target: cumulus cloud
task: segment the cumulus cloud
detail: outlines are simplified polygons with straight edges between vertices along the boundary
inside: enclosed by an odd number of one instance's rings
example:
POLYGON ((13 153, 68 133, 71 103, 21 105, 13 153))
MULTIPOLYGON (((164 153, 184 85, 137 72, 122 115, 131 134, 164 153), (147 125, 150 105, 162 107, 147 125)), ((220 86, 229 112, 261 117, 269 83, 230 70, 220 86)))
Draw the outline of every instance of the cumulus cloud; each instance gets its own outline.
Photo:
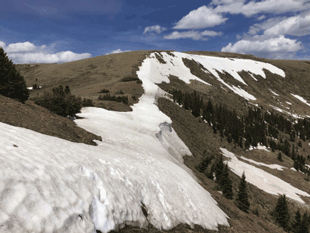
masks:
POLYGON ((288 18, 284 17, 278 17, 276 18, 270 18, 261 23, 252 25, 249 29, 248 34, 252 35, 252 36, 257 34, 261 31, 263 31, 273 27, 274 26, 280 23, 284 20, 288 18))
POLYGON ((310 19, 310 15, 304 16, 299 16, 296 16, 285 19, 269 28, 264 31, 264 35, 269 36, 285 35, 285 34, 289 35, 302 36, 310 34, 310 25, 309 27, 310 19))
POLYGON ((305 0, 298 1, 294 0, 268 0, 257 2, 251 1, 244 5, 245 0, 238 0, 234 1, 230 0, 213 0, 210 5, 217 5, 217 7, 213 9, 215 13, 225 13, 238 14, 240 13, 248 17, 257 14, 264 12, 269 13, 277 13, 296 12, 304 10, 310 7, 309 1, 305 0))
POLYGON ((143 34, 155 32, 158 34, 159 34, 164 31, 167 30, 167 29, 158 25, 156 25, 152 26, 146 27, 143 33, 143 34))
POLYGON ((194 31, 189 31, 181 32, 175 31, 168 35, 164 36, 164 39, 185 39, 202 40, 207 40, 207 38, 202 36, 210 36, 215 37, 213 36, 218 36, 222 35, 222 32, 209 31, 207 30, 202 32, 194 31))
POLYGON ((132 50, 126 50, 124 51, 120 49, 116 49, 118 50, 114 50, 110 52, 105 54, 106 55, 118 53, 128 52, 132 50))
POLYGON ((45 45, 40 46, 36 46, 32 43, 27 41, 28 42, 14 43, 7 45, 2 41, 0 41, 0 47, 2 47, 7 54, 8 58, 11 59, 14 64, 35 63, 61 63, 74 61, 91 57, 91 53, 82 53, 80 54, 69 51, 65 51, 54 53, 49 52, 46 50, 47 46, 45 45))
POLYGON ((230 43, 225 47, 224 47, 220 50, 223 52, 246 53, 261 52, 268 52, 295 53, 303 48, 301 44, 301 42, 297 42, 296 40, 286 38, 282 35, 276 38, 272 38, 265 40, 261 41, 257 41, 241 40, 232 45, 232 43, 230 43))
POLYGON ((225 23, 225 21, 229 18, 223 18, 221 14, 217 13, 211 8, 209 8, 205 6, 202 6, 197 9, 192 11, 187 15, 182 18, 179 22, 177 22, 173 29, 198 29, 202 28, 211 27, 225 23))

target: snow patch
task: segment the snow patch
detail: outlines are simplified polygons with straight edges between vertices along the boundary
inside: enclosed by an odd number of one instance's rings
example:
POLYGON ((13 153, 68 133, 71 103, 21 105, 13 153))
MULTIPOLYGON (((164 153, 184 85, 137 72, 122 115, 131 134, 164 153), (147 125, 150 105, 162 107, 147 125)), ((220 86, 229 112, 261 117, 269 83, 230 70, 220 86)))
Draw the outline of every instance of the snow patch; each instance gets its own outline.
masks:
POLYGON ((228 162, 227 160, 228 165, 232 172, 241 177, 243 172, 245 172, 247 182, 248 182, 256 186, 262 190, 268 193, 275 195, 282 194, 286 194, 286 196, 299 202, 304 203, 304 201, 297 195, 307 196, 305 197, 310 197, 309 194, 294 187, 290 184, 267 172, 263 170, 241 161, 231 152, 223 148, 220 148, 224 156, 229 158, 228 162))

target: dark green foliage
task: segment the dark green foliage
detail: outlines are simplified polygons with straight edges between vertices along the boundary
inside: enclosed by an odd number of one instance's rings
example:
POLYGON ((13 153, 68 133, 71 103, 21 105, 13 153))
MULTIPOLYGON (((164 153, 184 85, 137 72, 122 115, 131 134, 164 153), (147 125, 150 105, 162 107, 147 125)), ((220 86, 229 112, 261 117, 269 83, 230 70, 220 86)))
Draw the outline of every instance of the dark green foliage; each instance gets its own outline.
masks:
POLYGON ((290 217, 288 209, 288 207, 285 194, 283 195, 279 195, 279 196, 275 209, 274 209, 272 214, 278 224, 286 230, 288 229, 288 224, 290 217))
POLYGON ((82 101, 81 97, 75 97, 74 95, 68 94, 65 93, 62 86, 61 85, 57 88, 53 88, 52 93, 45 92, 43 95, 38 98, 36 98, 35 102, 36 104, 46 108, 55 113, 61 116, 67 117, 66 116, 68 115, 73 116, 77 113, 79 113, 82 107, 82 101))
POLYGON ((126 76, 120 80, 123 82, 137 81, 140 80, 139 78, 131 76, 126 76))
POLYGON ((220 157, 219 155, 216 159, 216 161, 214 169, 216 180, 216 182, 220 184, 221 182, 221 180, 224 168, 223 158, 221 154, 220 157))
POLYGON ((248 212, 250 205, 249 201, 248 200, 248 196, 246 184, 246 180, 245 173, 243 173, 242 176, 241 180, 239 184, 239 188, 238 195, 236 200, 236 204, 238 208, 247 213, 249 213, 248 212))
POLYGON ((281 151, 280 153, 279 151, 277 158, 280 162, 283 162, 282 155, 281 151))
POLYGON ((207 168, 208 166, 214 158, 214 155, 209 155, 211 156, 208 156, 201 161, 196 167, 196 169, 200 172, 204 172, 207 168))
POLYGON ((121 90, 119 90, 119 91, 115 93, 117 94, 123 94, 125 93, 121 90))
POLYGON ((302 147, 302 144, 300 140, 298 143, 299 148, 300 147, 302 147))
POLYGON ((228 166, 227 163, 224 167, 220 182, 220 185, 223 192, 224 197, 228 199, 233 199, 232 181, 231 180, 229 176, 228 170, 228 166))
POLYGON ((64 93, 67 95, 71 94, 71 92, 69 86, 66 86, 65 89, 64 93))
POLYGON ((109 90, 105 89, 102 89, 102 90, 97 93, 109 93, 109 90))
POLYGON ((88 99, 84 98, 82 102, 82 106, 85 107, 94 106, 94 105, 91 99, 88 99))
POLYGON ((23 76, 21 76, 19 72, 16 69, 12 61, 7 56, 2 47, 0 47, 0 94, 7 97, 18 100, 19 101, 23 103, 27 100, 28 100, 29 94, 29 90, 28 90, 23 76))
POLYGON ((39 89, 39 84, 38 86, 35 82, 35 84, 33 84, 33 89, 39 89))
POLYGON ((111 94, 107 94, 105 95, 101 95, 97 98, 100 100, 107 100, 112 101, 121 102, 127 105, 128 105, 128 97, 126 96, 122 96, 116 97, 115 95, 113 96, 109 95, 111 94))
POLYGON ((299 209, 295 214, 295 219, 293 223, 291 228, 293 233, 309 233, 309 218, 307 212, 303 214, 303 216, 302 218, 299 209))
POLYGON ((299 229, 301 225, 301 220, 302 222, 301 215, 299 209, 298 210, 295 214, 295 219, 292 225, 292 231, 295 233, 299 233, 299 229))

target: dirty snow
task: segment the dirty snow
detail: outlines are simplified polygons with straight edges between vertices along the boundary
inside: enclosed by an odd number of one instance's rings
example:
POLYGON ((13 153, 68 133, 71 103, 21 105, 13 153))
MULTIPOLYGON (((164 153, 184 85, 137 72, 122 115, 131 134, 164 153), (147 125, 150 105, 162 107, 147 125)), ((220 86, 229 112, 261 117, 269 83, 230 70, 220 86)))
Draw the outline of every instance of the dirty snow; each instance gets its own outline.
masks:
MULTIPOLYGON (((161 96, 164 92, 155 84, 167 80, 168 67, 164 68, 154 58, 154 53, 152 58, 146 58, 137 74, 142 81, 145 92, 132 108, 133 112, 115 112, 93 107, 82 108, 82 113, 76 115, 85 118, 75 120, 78 126, 103 137, 102 142, 96 141, 98 146, 75 143, 22 128, 0 123, 0 169, 1 173, 0 188, 0 217, 1 231, 22 232, 94 232, 98 230, 105 232, 123 227, 125 223, 131 225, 141 227, 146 226, 149 222, 159 229, 169 230, 180 223, 186 223, 192 226, 196 224, 208 229, 216 230, 219 224, 229 226, 226 214, 218 207, 216 202, 206 190, 199 185, 191 170, 184 165, 182 155, 192 155, 171 126, 171 119, 157 109, 155 96, 161 96), (148 214, 147 220, 141 209, 143 202, 148 214)), ((176 59, 173 64, 178 67, 175 71, 179 70, 178 77, 188 83, 190 79, 195 79, 176 59)))
POLYGON ((291 105, 293 104, 287 101, 286 102, 287 104, 291 105))
POLYGON ((252 144, 249 148, 249 150, 257 149, 262 150, 266 150, 264 151, 271 152, 265 147, 267 146, 265 146, 260 143, 259 144, 258 142, 257 147, 253 147, 252 144))
POLYGON ((309 194, 294 187, 290 184, 267 172, 263 170, 241 161, 231 152, 223 148, 220 148, 224 156, 230 158, 227 162, 230 169, 237 175, 241 177, 243 172, 245 171, 246 181, 256 186, 260 189, 268 193, 275 195, 282 194, 286 194, 287 197, 295 200, 299 202, 304 203, 304 202, 298 195, 310 197, 309 194))
POLYGON ((261 162, 257 162, 253 160, 246 158, 242 156, 240 158, 249 162, 255 164, 259 166, 263 166, 268 167, 272 169, 283 170, 283 168, 287 168, 286 167, 276 164, 266 164, 261 162))

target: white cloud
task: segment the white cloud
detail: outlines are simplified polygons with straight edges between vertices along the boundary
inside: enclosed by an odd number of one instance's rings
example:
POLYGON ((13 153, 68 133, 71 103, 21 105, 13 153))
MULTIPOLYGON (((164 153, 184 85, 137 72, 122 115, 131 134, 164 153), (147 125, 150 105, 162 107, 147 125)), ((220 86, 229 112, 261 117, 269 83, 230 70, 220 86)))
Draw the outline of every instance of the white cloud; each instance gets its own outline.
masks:
POLYGON ((206 31, 201 32, 201 35, 206 36, 213 36, 211 37, 215 36, 219 36, 223 34, 222 32, 218 32, 205 30, 206 31))
POLYGON ((185 39, 202 40, 207 40, 207 38, 202 36, 209 36, 211 37, 218 36, 222 35, 222 32, 218 32, 205 30, 206 31, 201 32, 195 31, 189 31, 181 32, 175 31, 168 35, 164 36, 164 39, 185 39))
POLYGON ((220 50, 223 52, 246 53, 259 52, 278 52, 282 53, 291 52, 295 53, 300 50, 302 49, 302 47, 301 42, 297 42, 296 40, 286 38, 282 35, 276 38, 272 38, 265 40, 261 41, 257 41, 241 40, 237 42, 233 45, 230 43, 225 47, 224 47, 220 50))
POLYGON ((211 27, 225 23, 225 21, 229 18, 224 18, 219 14, 215 12, 212 8, 209 8, 205 6, 202 6, 197 9, 192 11, 187 15, 183 17, 180 21, 175 24, 177 25, 172 28, 175 29, 197 29, 202 28, 211 27))
POLYGON ((74 61, 91 57, 91 53, 82 53, 80 54, 69 51, 65 51, 54 53, 49 52, 46 45, 36 46, 30 42, 12 43, 7 46, 4 42, 0 41, 0 45, 4 50, 7 54, 8 58, 11 59, 14 64, 35 63, 61 63, 74 61))
POLYGON ((248 17, 257 14, 264 12, 269 13, 278 13, 295 12, 304 10, 310 7, 310 4, 303 4, 309 1, 307 0, 303 0, 299 1, 293 0, 267 0, 258 2, 251 1, 244 5, 245 0, 238 0, 234 1, 230 0, 213 0, 210 5, 217 5, 213 12, 220 13, 225 13, 238 14, 240 13, 248 17))
POLYGON ((120 49, 116 49, 118 50, 114 50, 110 52, 105 54, 106 55, 118 53, 128 52, 132 50, 127 50, 123 51, 120 49))
POLYGON ((310 25, 309 27, 310 19, 310 15, 308 15, 303 17, 301 16, 296 16, 285 19, 264 31, 264 35, 269 36, 285 35, 286 33, 287 35, 304 36, 310 34, 310 25))
POLYGON ((159 34, 164 31, 167 30, 167 29, 158 25, 156 25, 152 26, 146 27, 143 33, 144 34, 148 33, 149 32, 157 32, 155 33, 159 34))
POLYGON ((260 31, 268 29, 278 24, 284 20, 288 18, 284 17, 278 17, 276 18, 270 18, 261 23, 252 25, 249 29, 248 33, 251 35, 255 35, 259 33, 257 32, 261 32, 260 31))
POLYGON ((202 39, 202 36, 200 32, 196 31, 190 31, 182 32, 174 31, 174 32, 168 35, 164 36, 164 39, 187 39, 185 38, 189 39, 198 40, 202 39))
POLYGON ((267 16, 263 15, 259 17, 258 16, 258 20, 261 20, 265 18, 267 16))

